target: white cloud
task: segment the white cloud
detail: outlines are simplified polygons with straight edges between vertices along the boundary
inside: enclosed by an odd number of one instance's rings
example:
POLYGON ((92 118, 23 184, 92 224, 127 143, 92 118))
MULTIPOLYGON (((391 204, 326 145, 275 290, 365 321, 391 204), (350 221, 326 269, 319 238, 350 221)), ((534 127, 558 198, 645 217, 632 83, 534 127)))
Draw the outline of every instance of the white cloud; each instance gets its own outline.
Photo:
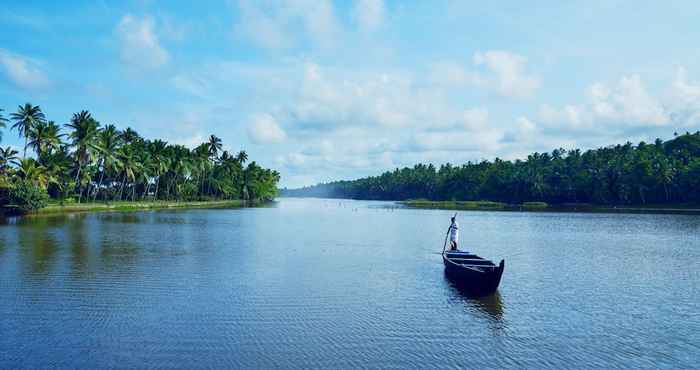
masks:
POLYGON ((472 86, 494 92, 499 95, 512 98, 532 98, 541 86, 541 82, 539 78, 526 72, 527 59, 523 56, 507 51, 488 51, 475 53, 472 62, 475 69, 467 68, 462 64, 452 61, 441 61, 432 65, 429 72, 429 81, 438 86, 455 88, 472 86))
POLYGON ((120 44, 120 56, 122 61, 131 66, 146 69, 152 69, 160 67, 166 64, 169 59, 169 54, 160 44, 159 39, 154 30, 155 26, 154 21, 151 17, 138 18, 131 15, 125 15, 120 21, 116 28, 115 32, 120 44))
POLYGON ((383 21, 385 8, 383 0, 358 0, 355 2, 354 13, 356 18, 362 30, 367 31, 373 31, 379 28, 383 21))
MULTIPOLYGON (((568 104, 558 108, 545 104, 540 107, 538 120, 551 130, 562 132, 571 131, 584 131, 590 134, 600 134, 605 131, 623 131, 630 128, 651 128, 669 126, 673 109, 669 110, 668 104, 663 104, 661 99, 650 94, 646 89, 639 75, 621 76, 617 84, 611 86, 601 82, 593 83, 587 90, 587 101, 582 104, 568 104)), ((677 79, 674 91, 685 97, 692 96, 692 91, 684 90, 677 79)))
POLYGON ((14 84, 23 89, 34 90, 46 88, 51 84, 48 78, 41 68, 41 64, 27 57, 22 56, 0 49, 0 64, 3 68, 7 76, 14 84))
POLYGON ((168 141, 175 144, 182 145, 191 149, 193 149, 198 146, 207 141, 204 135, 198 133, 191 136, 185 137, 180 137, 174 138, 168 141))
POLYGON ((268 49, 285 49, 293 47, 304 38, 313 41, 315 45, 325 48, 333 47, 334 41, 340 29, 334 13, 333 4, 326 0, 284 0, 277 2, 268 2, 245 0, 239 0, 240 19, 234 28, 237 34, 246 37, 259 46, 268 49))
POLYGON ((475 53, 473 60, 474 64, 478 66, 484 65, 491 73, 486 75, 477 83, 483 86, 494 90, 501 95, 508 97, 523 98, 528 98, 534 96, 535 92, 540 88, 541 83, 538 77, 526 74, 524 70, 527 63, 527 58, 517 54, 506 51, 491 50, 493 51, 479 52, 475 53))
POLYGON ((446 132, 423 132, 413 135, 409 149, 417 151, 447 151, 451 152, 458 151, 465 151, 478 152, 495 150, 500 138, 500 133, 493 131, 480 132, 460 131, 450 131, 446 132))
POLYGON ((527 145, 533 142, 537 133, 540 131, 536 124, 526 117, 520 116, 515 121, 515 125, 507 130, 502 139, 504 143, 520 145, 527 145))
POLYGON ((700 84, 694 84, 688 80, 687 71, 682 67, 677 70, 675 79, 671 86, 668 96, 668 101, 667 105, 672 111, 671 116, 675 124, 686 127, 694 125, 700 124, 700 84))
POLYGON ((674 94, 673 98, 678 98, 685 104, 700 104, 700 84, 695 84, 695 85, 688 81, 687 72, 685 68, 681 67, 677 69, 676 76, 672 85, 672 89, 674 94))
POLYGON ((331 70, 324 70, 316 64, 310 63, 304 66, 304 76, 298 102, 292 106, 292 117, 304 128, 319 130, 327 130, 344 125, 360 125, 398 127, 409 125, 420 117, 416 116, 420 107, 425 104, 418 101, 412 96, 414 90, 410 81, 397 75, 383 73, 366 75, 359 74, 355 75, 331 70), (412 115, 406 110, 407 104, 411 104, 412 115))
POLYGON ((247 128, 248 135, 252 142, 257 144, 276 143, 283 142, 287 136, 285 132, 271 115, 267 114, 258 114, 253 117, 247 128))
POLYGON ((488 121, 489 117, 488 110, 484 108, 473 108, 465 110, 462 114, 462 123, 465 129, 473 131, 482 130, 487 128, 488 121))
POLYGON ((291 47, 293 42, 290 35, 286 31, 283 24, 270 15, 266 14, 262 9, 258 8, 255 2, 244 0, 239 0, 239 6, 242 16, 239 32, 243 33, 258 45, 268 49, 281 49, 291 47))
POLYGON ((544 103, 540 108, 539 113, 539 120, 544 123, 549 124, 558 124, 565 123, 573 127, 585 127, 590 126, 591 120, 588 112, 585 111, 585 108, 573 105, 566 105, 560 109, 551 106, 544 103))
POLYGON ((294 168, 302 168, 310 161, 308 160, 313 160, 313 157, 300 153, 294 152, 283 156, 278 156, 276 159, 276 163, 282 166, 286 166, 294 168))
POLYGON ((307 32, 314 41, 321 46, 327 48, 333 46, 334 38, 338 30, 338 25, 335 17, 332 3, 330 1, 314 0, 306 1, 294 1, 294 3, 299 6, 299 10, 302 14, 302 17, 306 26, 307 32))
POLYGON ((463 66, 458 63, 450 61, 443 61, 433 64, 430 68, 429 77, 431 82, 439 86, 452 87, 462 87, 470 85, 477 85, 483 82, 483 78, 474 72, 467 71, 463 66))
POLYGON ((595 113, 601 117, 613 120, 619 120, 651 125, 663 125, 668 123, 669 119, 660 102, 649 94, 642 83, 639 75, 633 75, 629 76, 623 76, 618 83, 617 87, 608 94, 608 89, 603 89, 607 94, 600 94, 600 91, 594 92, 592 96, 595 113))

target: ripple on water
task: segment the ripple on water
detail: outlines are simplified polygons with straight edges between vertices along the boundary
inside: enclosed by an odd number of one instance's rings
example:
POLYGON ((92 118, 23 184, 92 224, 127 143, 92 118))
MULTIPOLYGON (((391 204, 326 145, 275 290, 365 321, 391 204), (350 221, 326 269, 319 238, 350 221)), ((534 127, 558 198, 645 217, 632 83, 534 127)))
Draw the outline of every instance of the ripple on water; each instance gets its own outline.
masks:
POLYGON ((275 208, 90 214, 14 220, 0 227, 0 368, 94 368, 111 367, 230 368, 692 368, 700 354, 700 272, 700 240, 697 232, 700 218, 674 215, 543 214, 478 212, 460 213, 464 247, 495 260, 505 257, 507 268, 497 295, 476 300, 465 295, 445 278, 439 254, 450 211, 399 209, 385 203, 312 200, 283 200, 275 208))

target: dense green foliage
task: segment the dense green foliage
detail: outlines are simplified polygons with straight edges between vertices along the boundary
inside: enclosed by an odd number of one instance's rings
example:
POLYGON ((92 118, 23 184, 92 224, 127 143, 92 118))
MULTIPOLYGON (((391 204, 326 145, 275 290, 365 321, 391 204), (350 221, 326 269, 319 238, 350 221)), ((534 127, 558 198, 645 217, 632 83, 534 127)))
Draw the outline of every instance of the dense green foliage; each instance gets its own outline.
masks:
MULTIPOLYGON (((45 203, 41 194, 47 193, 51 198, 74 202, 128 200, 192 200, 235 199, 268 200, 276 196, 279 173, 261 167, 253 161, 247 164, 248 156, 244 150, 234 155, 223 149, 221 139, 211 134, 208 141, 191 150, 181 145, 172 145, 160 140, 146 140, 130 128, 120 131, 113 125, 102 125, 86 111, 75 113, 64 128, 47 119, 40 107, 27 103, 10 115, 13 126, 25 143, 23 157, 19 159, 18 152, 9 147, 0 149, 0 194, 4 194, 0 204, 19 206, 26 199, 27 209, 35 209, 45 203), (31 149, 35 155, 31 158, 27 156, 27 149, 31 149)), ((0 130, 9 122, 0 111, 0 130)))
POLYGON ((446 164, 437 168, 432 165, 417 164, 412 168, 397 169, 378 176, 349 181, 339 181, 299 189, 283 190, 282 194, 288 196, 313 196, 384 200, 401 200, 422 198, 432 200, 488 200, 514 204, 525 202, 619 204, 654 204, 700 202, 700 132, 692 134, 687 133, 665 142, 658 138, 652 145, 642 142, 635 146, 629 143, 585 151, 557 149, 549 153, 533 153, 525 160, 506 161, 498 159, 476 163, 469 162, 460 166, 446 164))
POLYGON ((46 189, 30 181, 20 179, 8 189, 9 197, 8 198, 9 203, 17 207, 18 210, 22 212, 28 212, 35 211, 48 205, 49 197, 46 189))

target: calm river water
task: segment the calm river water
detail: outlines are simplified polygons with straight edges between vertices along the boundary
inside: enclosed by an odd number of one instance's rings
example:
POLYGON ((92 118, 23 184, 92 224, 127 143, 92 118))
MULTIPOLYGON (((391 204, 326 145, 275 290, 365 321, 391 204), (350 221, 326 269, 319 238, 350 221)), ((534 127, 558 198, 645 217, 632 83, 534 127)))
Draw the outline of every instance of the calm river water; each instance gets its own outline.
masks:
POLYGON ((700 357, 700 216, 668 215, 464 212, 458 215, 464 247, 492 260, 506 259, 506 268, 498 294, 478 301, 464 296, 445 278, 439 253, 452 211, 391 209, 392 203, 282 198, 275 206, 262 208, 79 214, 6 220, 0 227, 0 368, 97 368, 112 367, 227 368, 697 368, 700 357))

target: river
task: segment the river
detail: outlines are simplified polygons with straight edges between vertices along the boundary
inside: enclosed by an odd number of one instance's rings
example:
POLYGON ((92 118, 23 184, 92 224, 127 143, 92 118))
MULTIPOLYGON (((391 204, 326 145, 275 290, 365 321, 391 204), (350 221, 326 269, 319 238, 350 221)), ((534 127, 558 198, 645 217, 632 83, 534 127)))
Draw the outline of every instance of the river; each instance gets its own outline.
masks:
POLYGON ((384 202, 284 198, 268 208, 168 210, 127 213, 95 213, 6 219, 0 227, 0 368, 103 368, 107 367, 234 368, 695 368, 700 358, 700 217, 679 215, 487 212, 460 212, 462 247, 497 262, 505 258, 506 266, 499 291, 489 298, 471 299, 454 287, 444 274, 440 253, 452 211, 407 209, 384 202))

